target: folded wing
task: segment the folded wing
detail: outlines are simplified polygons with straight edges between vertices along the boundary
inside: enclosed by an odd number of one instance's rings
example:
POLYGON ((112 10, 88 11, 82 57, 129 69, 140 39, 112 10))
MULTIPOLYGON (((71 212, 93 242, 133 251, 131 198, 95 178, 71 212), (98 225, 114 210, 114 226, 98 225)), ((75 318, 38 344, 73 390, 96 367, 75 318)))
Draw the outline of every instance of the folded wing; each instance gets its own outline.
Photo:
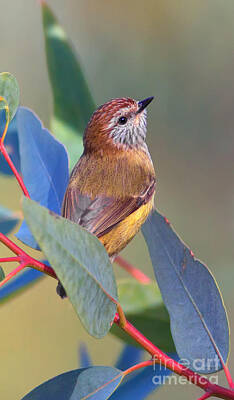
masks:
POLYGON ((69 186, 66 192, 64 199, 62 212, 62 216, 74 222, 79 224, 98 237, 100 237, 108 232, 115 226, 132 213, 151 200, 155 190, 155 179, 153 178, 151 182, 139 196, 128 197, 124 199, 118 199, 110 197, 100 196, 92 199, 87 195, 82 194, 79 190, 74 187, 69 186))

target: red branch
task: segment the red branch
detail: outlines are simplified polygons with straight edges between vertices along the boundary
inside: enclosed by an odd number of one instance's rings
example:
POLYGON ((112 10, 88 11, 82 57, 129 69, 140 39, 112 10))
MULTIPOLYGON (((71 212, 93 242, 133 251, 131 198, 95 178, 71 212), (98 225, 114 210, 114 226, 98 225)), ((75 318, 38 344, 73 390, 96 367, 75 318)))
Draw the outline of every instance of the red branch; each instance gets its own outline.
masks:
POLYGON ((149 361, 144 361, 135 365, 134 365, 123 372, 125 376, 137 370, 148 366, 152 366, 154 364, 154 360, 147 360, 149 361))
POLYGON ((116 256, 114 260, 114 262, 115 262, 119 265, 132 276, 138 281, 143 284, 149 284, 151 281, 149 277, 143 273, 143 272, 132 265, 127 261, 120 256, 116 256))
POLYGON ((29 255, 3 234, 1 232, 0 234, 0 242, 10 249, 13 253, 17 255, 17 257, 12 257, 1 259, 5 261, 3 262, 12 261, 18 261, 20 265, 5 277, 0 283, 0 287, 2 286, 13 277, 20 272, 26 267, 31 267, 52 277, 56 279, 57 279, 56 275, 52 268, 41 262, 35 259, 29 255))
POLYGON ((25 186, 21 176, 19 174, 14 165, 5 148, 4 143, 10 121, 10 112, 8 104, 6 100, 6 99, 1 96, 0 97, 0 102, 3 102, 5 105, 6 118, 6 122, 3 133, 0 139, 0 150, 11 169, 17 180, 23 192, 26 197, 30 197, 28 192, 25 186))
POLYGON ((164 353, 153 344, 140 332, 130 323, 126 321, 125 325, 120 324, 120 319, 118 314, 116 314, 114 322, 119 326, 148 352, 153 356, 156 362, 171 370, 177 374, 185 377, 188 381, 201 388, 206 392, 213 396, 223 399, 234 399, 234 391, 220 386, 212 383, 204 377, 184 366, 172 359, 164 353))
POLYGON ((6 257, 4 258, 0 258, 0 263, 5 262, 16 262, 20 261, 19 257, 6 257))
MULTIPOLYGON (((175 361, 164 353, 153 344, 140 332, 132 325, 128 322, 123 314, 121 319, 117 313, 114 322, 146 350, 153 356, 153 360, 141 363, 134 366, 125 371, 125 375, 142 367, 153 364, 153 362, 160 363, 165 367, 180 375, 184 376, 188 381, 201 388, 205 391, 204 395, 199 400, 204 400, 211 396, 215 396, 222 399, 234 399, 234 391, 211 383, 210 381, 175 361)), ((17 257, 1 258, 0 262, 19 262, 19 266, 9 274, 8 274, 4 280, 0 282, 0 286, 2 286, 10 279, 26 267, 32 267, 56 279, 57 279, 56 275, 52 268, 30 256, 9 239, 4 234, 0 233, 0 241, 14 253, 15 253, 17 257)), ((9 109, 6 100, 0 96, 0 101, 4 101, 6 104, 7 122, 2 136, 0 139, 0 150, 14 174, 25 196, 30 197, 22 178, 16 169, 4 146, 4 139, 6 135, 9 122, 9 109)), ((120 257, 117 257, 115 261, 127 271, 135 278, 142 283, 149 283, 150 279, 142 272, 134 267, 126 261, 120 257)), ((233 387, 233 384, 230 373, 226 366, 226 373, 230 386, 233 387)), ((123 310, 119 306, 120 311, 123 310)))
MULTIPOLYGON (((29 255, 4 235, 5 234, 0 233, 0 241, 14 253, 18 256, 16 257, 1 258, 0 262, 19 262, 19 266, 6 276, 0 283, 0 287, 2 286, 26 267, 31 267, 36 269, 52 277, 57 279, 56 275, 52 268, 41 262, 35 259, 29 255)), ((26 197, 30 198, 28 191, 24 183, 22 178, 16 169, 9 155, 8 154, 4 145, 4 141, 7 131, 9 123, 9 108, 7 103, 5 99, 0 96, 0 101, 3 101, 5 104, 7 120, 5 128, 1 138, 0 139, 0 151, 3 155, 6 161, 10 167, 21 188, 23 192, 26 197)))
POLYGON ((29 194, 25 186, 22 178, 16 169, 11 159, 8 154, 2 141, 1 139, 0 142, 0 150, 7 162, 16 178, 23 192, 26 197, 30 198, 29 194))

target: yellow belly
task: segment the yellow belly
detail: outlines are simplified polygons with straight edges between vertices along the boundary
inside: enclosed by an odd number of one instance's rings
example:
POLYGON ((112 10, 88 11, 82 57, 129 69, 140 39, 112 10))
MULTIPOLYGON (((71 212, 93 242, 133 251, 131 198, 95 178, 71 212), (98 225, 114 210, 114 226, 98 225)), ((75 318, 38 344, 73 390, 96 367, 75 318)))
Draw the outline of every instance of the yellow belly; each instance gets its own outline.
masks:
POLYGON ((119 253, 133 238, 139 230, 147 218, 152 209, 153 205, 153 201, 154 195, 152 199, 148 204, 142 206, 122 221, 117 225, 111 231, 99 238, 105 247, 110 257, 119 253))

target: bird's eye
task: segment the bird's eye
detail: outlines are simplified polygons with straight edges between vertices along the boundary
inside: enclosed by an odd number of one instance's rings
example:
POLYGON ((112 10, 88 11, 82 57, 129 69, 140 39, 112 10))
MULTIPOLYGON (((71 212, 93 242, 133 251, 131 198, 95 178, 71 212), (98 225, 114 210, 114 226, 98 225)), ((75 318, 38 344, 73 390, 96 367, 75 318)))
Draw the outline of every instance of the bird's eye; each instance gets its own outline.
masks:
POLYGON ((123 125, 127 123, 127 118, 123 116, 119 118, 118 123, 121 125, 123 125))

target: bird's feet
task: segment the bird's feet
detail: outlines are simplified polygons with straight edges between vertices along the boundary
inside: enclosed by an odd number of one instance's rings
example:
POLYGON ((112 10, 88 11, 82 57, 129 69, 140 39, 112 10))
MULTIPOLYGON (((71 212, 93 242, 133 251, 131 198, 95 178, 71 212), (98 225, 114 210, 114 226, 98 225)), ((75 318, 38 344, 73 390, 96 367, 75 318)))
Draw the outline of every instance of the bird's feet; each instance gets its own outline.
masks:
POLYGON ((65 290, 60 281, 59 280, 56 290, 57 294, 63 299, 67 297, 66 291, 65 290))

